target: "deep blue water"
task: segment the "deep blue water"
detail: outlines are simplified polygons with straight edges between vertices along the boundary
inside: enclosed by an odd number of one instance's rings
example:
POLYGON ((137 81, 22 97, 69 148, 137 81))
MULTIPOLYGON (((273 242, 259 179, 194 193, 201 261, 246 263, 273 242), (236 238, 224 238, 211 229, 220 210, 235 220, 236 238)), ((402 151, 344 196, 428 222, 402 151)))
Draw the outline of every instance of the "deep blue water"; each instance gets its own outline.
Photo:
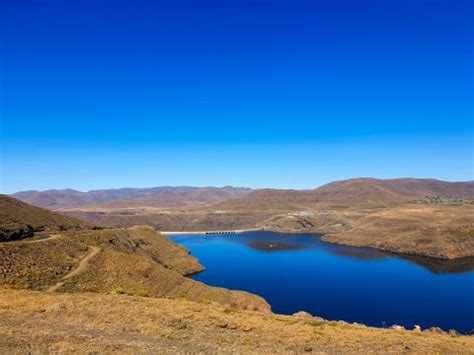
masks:
POLYGON ((192 277, 209 285, 247 291, 264 297, 271 305, 275 313, 290 314, 302 310, 329 320, 342 320, 376 326, 388 326, 396 324, 411 328, 416 324, 423 328, 437 326, 447 330, 452 328, 465 333, 474 328, 474 259, 469 259, 458 262, 441 262, 425 258, 401 257, 368 248, 353 248, 321 242, 318 234, 281 234, 269 232, 248 232, 234 235, 189 235, 171 236, 173 240, 186 247, 206 267, 205 271, 192 277))

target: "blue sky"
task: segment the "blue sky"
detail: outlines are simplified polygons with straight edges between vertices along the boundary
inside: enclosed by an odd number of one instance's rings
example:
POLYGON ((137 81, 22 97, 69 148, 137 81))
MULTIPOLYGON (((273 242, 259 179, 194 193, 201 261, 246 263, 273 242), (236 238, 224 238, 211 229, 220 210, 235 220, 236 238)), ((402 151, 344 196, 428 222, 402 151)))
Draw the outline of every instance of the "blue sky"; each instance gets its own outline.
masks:
POLYGON ((312 188, 333 180, 362 176, 387 178, 411 176, 458 180, 473 180, 473 3, 462 0, 260 1, 256 0, 198 1, 43 0, 11 1, 4 2, 0 17, 4 38, 2 56, 1 192, 69 187, 81 190, 130 186, 187 185, 232 185, 256 187, 312 188))

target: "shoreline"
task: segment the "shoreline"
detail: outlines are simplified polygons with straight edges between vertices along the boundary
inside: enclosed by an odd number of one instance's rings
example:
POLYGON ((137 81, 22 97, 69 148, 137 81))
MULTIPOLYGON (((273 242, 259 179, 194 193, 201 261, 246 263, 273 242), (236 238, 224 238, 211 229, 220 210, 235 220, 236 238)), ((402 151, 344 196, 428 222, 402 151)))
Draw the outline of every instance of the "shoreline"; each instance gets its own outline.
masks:
MULTIPOLYGON (((445 273, 442 271, 433 271, 429 266, 418 263, 414 260, 407 259, 407 257, 418 258, 421 260, 443 263, 451 261, 455 262, 459 260, 442 259, 413 254, 399 253, 368 246, 353 246, 321 240, 323 243, 359 249, 372 249, 390 256, 406 260, 416 264, 434 273, 445 273)), ((272 314, 280 316, 287 316, 291 317, 300 312, 316 318, 322 319, 327 322, 337 322, 341 324, 355 324, 376 329, 393 329, 398 331, 402 330, 411 331, 410 326, 404 325, 398 325, 398 323, 394 323, 388 326, 371 324, 367 323, 352 322, 349 320, 339 319, 327 319, 311 313, 307 313, 304 309, 302 311, 294 313, 277 313, 272 310, 272 314)), ((197 235, 216 234, 226 232, 229 234, 235 234, 250 231, 264 231, 266 230, 261 228, 259 229, 247 229, 237 230, 215 231, 195 231, 189 232, 185 231, 165 232, 159 232, 171 236, 174 235, 197 235)), ((460 334, 467 336, 470 332, 456 328, 442 327, 438 325, 427 325, 421 330, 419 326, 414 325, 413 331, 427 331, 449 333, 450 330, 454 330, 460 334)), ((205 271, 205 269, 185 276, 187 277, 191 277, 205 271)), ((271 231, 281 234, 294 234, 290 232, 281 232, 271 231)), ((259 296, 264 297, 257 293, 251 293, 259 296)), ((227 289, 232 290, 223 286, 219 286, 227 289)), ((247 290, 241 289, 246 292, 251 292, 247 290)), ((203 283, 207 284, 204 280, 203 283)))
MULTIPOLYGON (((412 257, 439 262, 449 262, 453 263, 468 260, 474 259, 474 256, 449 257, 443 256, 435 256, 430 254, 426 254, 420 251, 397 251, 390 248, 385 248, 367 245, 356 245, 349 243, 345 243, 342 241, 334 241, 321 238, 322 242, 330 244, 355 248, 369 248, 397 257, 412 257)), ((170 236, 179 235, 199 235, 238 234, 248 232, 268 231, 283 234, 303 234, 308 233, 321 234, 321 237, 331 233, 318 232, 286 231, 280 231, 271 229, 259 228, 251 228, 249 229, 221 230, 191 231, 161 231, 157 230, 157 232, 170 236)))

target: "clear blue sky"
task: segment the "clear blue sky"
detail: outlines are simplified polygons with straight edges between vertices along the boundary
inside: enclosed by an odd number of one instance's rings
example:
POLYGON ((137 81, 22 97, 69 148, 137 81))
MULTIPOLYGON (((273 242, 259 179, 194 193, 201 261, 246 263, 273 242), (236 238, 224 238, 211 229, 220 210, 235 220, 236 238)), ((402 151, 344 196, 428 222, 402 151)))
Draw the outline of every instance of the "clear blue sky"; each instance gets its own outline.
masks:
POLYGON ((41 0, 31 1, 9 0, 1 4, 0 21, 3 35, 2 70, 1 192, 8 193, 24 189, 73 188, 82 190, 130 186, 185 185, 231 185, 261 187, 311 188, 333 180, 360 176, 389 177, 431 177, 449 180, 473 180, 473 0, 385 0, 263 1, 237 0, 201 1, 41 0))

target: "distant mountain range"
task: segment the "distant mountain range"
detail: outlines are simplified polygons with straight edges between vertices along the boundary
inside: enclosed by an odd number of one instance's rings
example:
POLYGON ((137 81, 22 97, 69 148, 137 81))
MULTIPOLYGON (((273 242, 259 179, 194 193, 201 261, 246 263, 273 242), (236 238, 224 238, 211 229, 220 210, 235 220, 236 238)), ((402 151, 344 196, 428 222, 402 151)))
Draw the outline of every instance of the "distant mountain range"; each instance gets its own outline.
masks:
POLYGON ((68 189, 63 190, 29 191, 17 192, 11 196, 34 205, 54 209, 59 209, 89 206, 114 209, 118 208, 147 207, 174 208, 186 208, 208 206, 214 206, 218 209, 283 209, 302 208, 320 203, 325 204, 344 205, 379 204, 383 205, 411 201, 432 196, 443 198, 474 199, 474 182, 450 182, 431 179, 399 178, 386 180, 371 178, 358 178, 333 182, 312 190, 259 189, 255 190, 248 188, 232 187, 228 186, 220 188, 212 187, 174 187, 168 186, 148 188, 129 188, 102 190, 96 190, 84 192, 68 189))
POLYGON ((31 204, 52 209, 97 205, 103 207, 117 208, 136 207, 165 207, 169 208, 178 207, 195 207, 219 203, 232 199, 238 198, 250 193, 253 189, 226 186, 221 188, 212 187, 162 186, 163 187, 141 188, 128 188, 95 190, 84 192, 71 189, 37 191, 33 190, 17 192, 11 196, 31 204))
POLYGON ((302 208, 316 204, 347 205, 385 205, 422 199, 428 196, 433 196, 445 198, 474 199, 474 182, 449 182, 432 179, 424 179, 406 178, 385 180, 372 178, 358 178, 354 179, 333 182, 312 190, 295 190, 267 189, 257 190, 242 197, 221 203, 218 207, 222 209, 245 209, 250 207, 254 209, 281 209, 302 208))

